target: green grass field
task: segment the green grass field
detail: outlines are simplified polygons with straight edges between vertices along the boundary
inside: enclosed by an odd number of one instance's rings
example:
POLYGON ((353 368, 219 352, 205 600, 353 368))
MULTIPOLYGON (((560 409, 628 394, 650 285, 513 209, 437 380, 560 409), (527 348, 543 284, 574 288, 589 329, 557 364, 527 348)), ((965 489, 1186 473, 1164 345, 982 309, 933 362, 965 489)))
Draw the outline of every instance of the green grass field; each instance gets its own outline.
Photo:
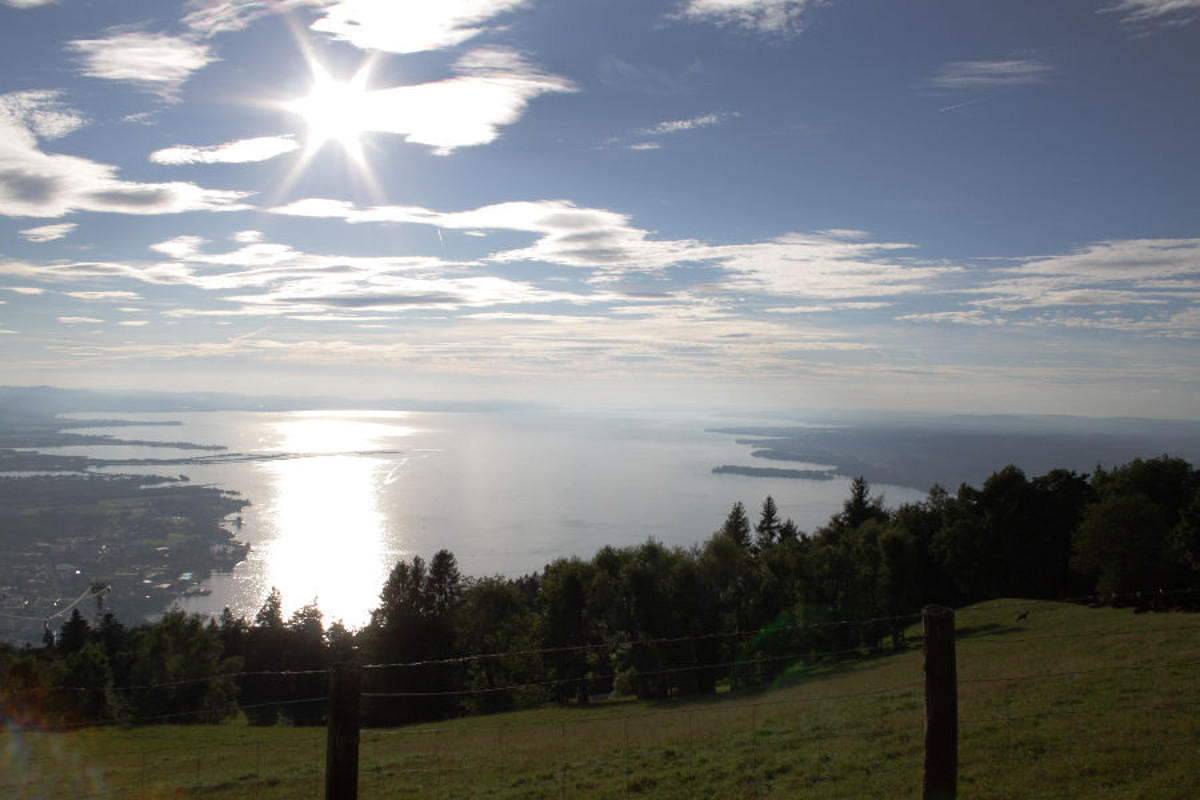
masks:
MULTIPOLYGON (((390 730, 364 730, 360 739, 360 798, 613 798, 920 797, 923 755, 922 655, 918 648, 814 669, 796 669, 780 686, 681 703, 610 702, 583 708, 547 709, 390 730)), ((1200 796, 1200 707, 1200 615, 1179 613, 1136 614, 1132 611, 1006 600, 963 609, 956 616, 959 689, 959 798, 1192 798, 1200 796)), ((324 795, 324 730, 234 725, 92 729, 68 734, 0 733, 0 797, 63 798, 99 797, 318 798, 324 795)))

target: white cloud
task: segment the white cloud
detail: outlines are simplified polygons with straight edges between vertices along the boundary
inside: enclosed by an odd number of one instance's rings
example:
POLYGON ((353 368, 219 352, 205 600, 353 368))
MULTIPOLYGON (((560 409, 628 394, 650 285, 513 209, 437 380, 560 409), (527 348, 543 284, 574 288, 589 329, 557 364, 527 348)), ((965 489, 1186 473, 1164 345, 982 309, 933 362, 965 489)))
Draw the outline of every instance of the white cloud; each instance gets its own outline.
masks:
POLYGON ((907 314, 897 318, 902 321, 938 323, 949 323, 984 326, 997 324, 999 322, 994 318, 985 316, 983 311, 976 309, 964 311, 949 311, 907 314))
POLYGON ((155 151, 149 156, 152 162, 169 165, 226 163, 233 164, 260 162, 298 150, 299 146, 291 136, 269 136, 239 140, 219 145, 209 146, 188 146, 180 145, 155 151))
POLYGON ((354 223, 379 222, 422 224, 448 229, 520 231, 538 236, 529 247, 493 252, 483 260, 495 263, 534 261, 590 269, 593 282, 613 281, 632 273, 648 273, 683 264, 706 264, 725 273, 717 278, 718 291, 832 300, 887 297, 925 291, 946 277, 962 272, 958 267, 886 258, 913 247, 909 244, 869 242, 861 231, 840 230, 814 234, 793 234, 770 241, 735 245, 711 246, 695 240, 655 240, 648 231, 634 226, 627 215, 603 209, 578 207, 565 200, 509 202, 458 212, 438 212, 420 207, 394 206, 359 208, 340 200, 310 199, 270 210, 278 214, 338 218, 354 223))
POLYGON ((447 154, 456 148, 490 143, 498 137, 500 127, 516 122, 533 99, 543 94, 577 91, 568 79, 544 72, 530 64, 513 51, 504 49, 479 49, 466 54, 453 65, 458 76, 442 81, 370 91, 363 94, 361 127, 365 131, 402 135, 409 142, 432 146, 440 154, 447 154))
POLYGON ((0 261, 0 275, 60 283, 70 283, 82 280, 131 279, 141 283, 148 283, 160 285, 187 284, 191 278, 191 271, 177 263, 150 264, 135 264, 120 262, 79 261, 75 262, 58 261, 40 264, 16 261, 0 261))
POLYGON ((790 234, 768 242, 712 248, 713 252, 735 276, 726 282, 726 287, 736 291, 805 298, 840 299, 863 297, 885 297, 926 291, 945 278, 961 271, 958 267, 904 261, 889 257, 913 246, 909 244, 853 241, 827 234, 790 234))
POLYGON ((497 17, 526 6, 529 0, 439 0, 435 2, 397 2, 393 0, 338 0, 327 6, 322 17, 312 24, 312 29, 349 43, 360 49, 400 53, 415 53, 452 47, 488 31, 490 23, 497 17))
POLYGON ((1056 289, 1046 283, 1030 281, 1025 283, 1017 282, 992 284, 986 288, 990 291, 999 292, 999 296, 973 302, 979 307, 1010 311, 1028 308, 1046 308, 1058 306, 1106 306, 1159 305, 1167 303, 1166 299, 1131 291, 1108 290, 1091 287, 1056 289))
POLYGON ((892 307, 894 303, 887 301, 847 301, 832 303, 794 305, 783 307, 773 307, 764 309, 765 313, 795 315, 825 313, 845 311, 872 311, 892 307))
MULTIPOLYGON (((1183 318, 1175 311, 1163 312, 1153 307, 1194 307, 1200 298, 1200 239, 1137 239, 1094 243, 1062 255, 1035 258, 1013 267, 997 271, 996 279, 980 285, 977 290, 981 297, 971 302, 978 308, 1013 312, 1060 307, 1092 308, 1097 316, 1093 320, 1099 327, 1166 331, 1171 326, 1178 326, 1183 318), (1123 324, 1112 318, 1101 318, 1102 311, 1118 307, 1126 318, 1123 324)), ((1047 324, 1066 324, 1062 318, 1050 317, 1039 320, 1047 324)), ((1072 317, 1072 326, 1082 326, 1081 317, 1072 317)))
POLYGON ((62 122, 73 117, 71 112, 62 108, 56 94, 21 93, 0 96, 0 215, 54 218, 78 210, 133 214, 155 214, 202 210, 226 210, 246 208, 238 202, 248 193, 233 191, 209 190, 186 182, 146 183, 123 181, 117 177, 116 167, 73 156, 45 153, 38 148, 39 130, 59 134, 73 123, 62 122))
POLYGON ((23 9, 32 8, 57 2, 57 0, 3 0, 4 4, 14 8, 23 9))
POLYGON ((641 130, 640 134, 654 136, 683 132, 700 128, 716 126, 722 124, 732 118, 739 116, 737 112, 720 112, 706 114, 686 119, 666 121, 661 122, 656 125, 641 130))
POLYGON ((139 31, 111 31, 107 37, 99 39, 73 40, 67 46, 82 56, 84 74, 91 77, 132 83, 154 91, 166 99, 174 99, 179 87, 195 72, 215 60, 215 56, 206 45, 187 38, 139 31))
POLYGON ((182 260, 198 252, 200 247, 208 241, 204 238, 195 236, 181 236, 168 240, 150 245, 150 249, 175 259, 182 260))
POLYGON ((1194 20, 1200 11, 1200 0, 1120 0, 1106 10, 1124 13, 1126 22, 1139 22, 1168 21, 1180 24, 1187 24, 1194 20))
POLYGON ((99 324, 104 322, 104 320, 90 317, 78 316, 62 316, 58 317, 58 322, 65 324, 99 324))
POLYGON ((190 10, 181 21, 190 29, 206 37, 241 30, 256 20, 269 15, 283 13, 307 6, 320 7, 328 4, 329 0, 188 0, 186 7, 190 10))
POLYGON ((3 287, 8 291, 23 295, 40 295, 44 293, 44 289, 37 287, 3 287))
MULTIPOLYGON (((569 314, 547 309, 534 314, 521 309, 474 311, 453 315, 454 324, 436 324, 442 319, 411 305, 386 308, 355 319, 388 323, 384 325, 356 325, 353 339, 340 339, 334 334, 287 334, 282 327, 216 341, 188 342, 175 340, 116 346, 102 342, 77 342, 61 345, 68 354, 103 359, 152 358, 159 359, 248 357, 257 361, 339 365, 368 364, 423 371, 433 368, 442 374, 497 375, 509 380, 517 376, 563 376, 604 374, 629 377, 642 373, 658 377, 702 374, 751 377, 794 376, 803 354, 871 351, 872 345, 837 332, 765 320, 744 319, 727 313, 718 303, 692 297, 683 303, 623 308, 608 314, 569 314)), ((352 319, 341 310, 303 311, 294 306, 286 318, 341 324, 352 319)))
POLYGON ((627 215, 601 209, 581 208, 565 200, 507 202, 462 212, 438 212, 418 207, 385 206, 360 209, 342 201, 322 199, 308 199, 271 210, 277 213, 290 215, 340 218, 350 222, 393 222, 423 224, 448 229, 469 231, 482 229, 520 231, 537 234, 538 238, 531 247, 491 254, 490 259, 504 262, 528 260, 609 270, 630 269, 650 270, 692 259, 709 257, 698 243, 690 241, 653 241, 647 231, 632 226, 627 215))
POLYGON ((684 0, 678 14, 683 18, 701 22, 710 22, 718 25, 739 27, 758 33, 779 36, 789 36, 801 32, 804 27, 804 17, 811 8, 821 4, 823 0, 684 0))
POLYGON ((1159 337, 1200 338, 1200 239, 1141 239, 1097 242, 1063 254, 1025 259, 1023 263, 987 270, 985 278, 969 288, 958 290, 958 296, 968 297, 966 309, 938 310, 904 315, 898 318, 906 321, 1108 330, 1159 337))
MULTIPOLYGON (((172 319, 242 316, 328 318, 336 316, 348 319, 408 313, 424 309, 448 310, 548 303, 577 305, 611 301, 616 296, 601 292, 580 293, 556 287, 551 289, 495 275, 463 274, 463 266, 430 257, 372 257, 306 253, 282 244, 254 240, 228 251, 208 251, 202 238, 183 236, 153 245, 151 249, 172 259, 164 262, 52 262, 41 264, 0 261, 0 275, 69 284, 85 281, 135 282, 186 287, 206 294, 179 294, 180 299, 167 316, 172 319)), ((126 301, 139 295, 127 290, 70 292, 74 299, 126 301)))
POLYGON ((64 238, 77 228, 77 223, 60 223, 51 225, 41 226, 22 230, 18 232, 27 240, 34 243, 45 243, 64 238))
POLYGON ((151 249, 174 259, 170 263, 114 265, 56 263, 19 269, 0 263, 0 273, 36 276, 45 280, 72 280, 104 277, 133 279, 151 283, 185 284, 209 292, 242 291, 241 295, 221 295, 225 308, 178 308, 168 313, 169 317, 314 315, 330 312, 359 316, 371 312, 437 308, 484 307, 498 304, 563 302, 576 304, 596 299, 561 291, 550 291, 527 284, 495 276, 456 276, 443 274, 456 266, 433 257, 352 257, 336 254, 309 254, 281 244, 255 241, 226 252, 204 252, 205 239, 185 236, 154 244, 151 249))
POLYGON ((1012 271, 1019 274, 1065 278, 1088 283, 1122 281, 1129 281, 1142 286, 1152 286, 1154 281, 1185 276, 1200 276, 1200 238, 1186 239, 1140 239, 1105 241, 1078 248, 1069 254, 1032 259, 1012 271))
POLYGON ((66 106, 62 99, 62 93, 54 90, 30 90, 0 95, 0 123, 26 128, 38 137, 45 139, 55 139, 65 136, 86 124, 86 120, 79 112, 66 106))
POLYGON ((952 90, 988 88, 1036 84, 1045 80, 1052 71, 1051 66, 1039 61, 1025 59, 961 61, 943 64, 925 84, 937 89, 952 90))
POLYGON ((148 325, 150 323, 145 320, 125 320, 117 322, 117 326, 130 327, 140 327, 148 325))
POLYGON ((159 117, 159 109, 150 110, 128 114, 121 118, 121 122, 129 124, 148 126, 154 125, 159 117))
POLYGON ((123 290, 111 290, 107 291, 85 291, 65 292, 66 296, 83 300, 98 300, 102 301, 115 300, 140 299, 141 296, 135 292, 123 290))
POLYGON ((577 301, 577 297, 568 293, 546 291, 525 283, 493 276, 456 278, 396 275, 387 273, 360 274, 335 277, 314 275, 300 280, 289 280, 265 293, 226 297, 254 314, 308 314, 328 311, 355 312, 404 311, 418 309, 450 309, 502 305, 577 301))

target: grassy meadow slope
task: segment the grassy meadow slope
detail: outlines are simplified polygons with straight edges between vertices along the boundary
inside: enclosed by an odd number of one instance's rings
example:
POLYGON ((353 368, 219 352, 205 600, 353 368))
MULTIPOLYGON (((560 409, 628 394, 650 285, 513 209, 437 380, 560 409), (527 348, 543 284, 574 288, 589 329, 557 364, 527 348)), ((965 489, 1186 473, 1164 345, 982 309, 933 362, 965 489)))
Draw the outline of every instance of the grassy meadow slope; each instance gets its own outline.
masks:
MULTIPOLYGON (((606 702, 583 708, 554 708, 391 730, 363 730, 360 751, 360 798, 811 797, 817 798, 920 797, 923 753, 922 653, 915 648, 828 665, 799 666, 777 687, 673 704, 606 702)), ((1002 600, 963 609, 956 615, 960 712, 960 798, 1190 798, 1200 795, 1200 775, 1194 767, 1200 747, 1200 616, 1182 613, 1136 614, 1127 609, 1090 609, 1066 604, 1002 600)), ((317 798, 323 796, 324 729, 260 728, 234 724, 87 730, 68 734, 0 733, 0 797, 104 797, 317 798)))

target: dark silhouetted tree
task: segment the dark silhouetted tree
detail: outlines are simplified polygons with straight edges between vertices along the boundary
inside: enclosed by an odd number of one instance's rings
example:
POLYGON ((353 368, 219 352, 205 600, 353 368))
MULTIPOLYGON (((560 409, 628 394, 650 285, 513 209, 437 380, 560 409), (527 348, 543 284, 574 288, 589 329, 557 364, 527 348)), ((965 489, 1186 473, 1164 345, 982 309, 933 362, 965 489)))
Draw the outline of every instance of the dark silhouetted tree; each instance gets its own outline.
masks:
POLYGON ((751 526, 742 502, 736 501, 733 505, 719 533, 727 537, 744 549, 748 550, 751 545, 751 526))
POLYGON ((772 497, 768 494, 763 503, 759 519, 755 526, 755 546, 760 551, 769 547, 779 540, 782 525, 776 504, 772 497))
POLYGON ((68 656, 80 650, 89 642, 91 627, 87 620, 81 613, 78 608, 73 608, 68 620, 62 626, 61 631, 56 641, 58 652, 63 656, 68 656))

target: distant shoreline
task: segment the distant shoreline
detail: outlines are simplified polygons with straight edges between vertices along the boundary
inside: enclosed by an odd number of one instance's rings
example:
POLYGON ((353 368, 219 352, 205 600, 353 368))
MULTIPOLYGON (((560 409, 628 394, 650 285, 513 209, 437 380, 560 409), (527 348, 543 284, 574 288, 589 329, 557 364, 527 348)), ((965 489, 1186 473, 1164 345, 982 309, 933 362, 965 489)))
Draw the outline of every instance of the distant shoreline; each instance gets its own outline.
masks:
POLYGON ((732 465, 722 465, 712 469, 712 474, 728 474, 752 477, 796 479, 818 480, 825 481, 834 480, 838 475, 834 470, 812 470, 765 467, 751 467, 732 465))

